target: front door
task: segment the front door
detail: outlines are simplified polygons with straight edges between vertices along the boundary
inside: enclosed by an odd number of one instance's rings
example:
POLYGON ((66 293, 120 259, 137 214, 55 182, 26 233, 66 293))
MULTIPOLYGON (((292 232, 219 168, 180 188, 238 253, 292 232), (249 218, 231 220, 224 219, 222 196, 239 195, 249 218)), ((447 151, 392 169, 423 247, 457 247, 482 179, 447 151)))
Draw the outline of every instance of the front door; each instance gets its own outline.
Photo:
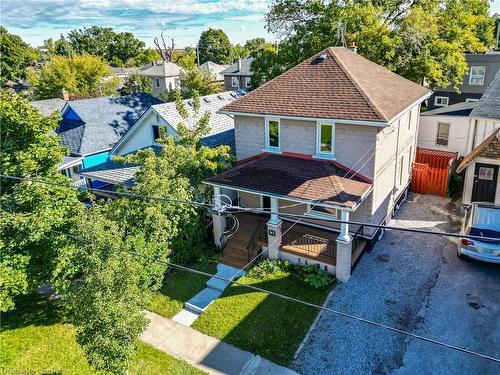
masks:
POLYGON ((499 165, 484 164, 480 163, 476 163, 475 167, 474 180, 471 201, 474 202, 494 202, 495 200, 497 182, 499 169, 499 165))

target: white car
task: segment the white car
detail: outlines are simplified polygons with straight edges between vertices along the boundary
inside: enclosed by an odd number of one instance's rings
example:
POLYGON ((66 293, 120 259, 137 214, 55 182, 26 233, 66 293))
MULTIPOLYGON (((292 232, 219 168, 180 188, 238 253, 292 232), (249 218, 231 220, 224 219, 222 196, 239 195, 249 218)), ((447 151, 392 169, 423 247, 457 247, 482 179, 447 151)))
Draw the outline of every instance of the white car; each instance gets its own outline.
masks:
POLYGON ((481 240, 464 238, 459 241, 457 254, 459 258, 464 259, 470 258, 491 263, 500 264, 500 207, 484 203, 473 203, 468 207, 462 227, 461 234, 488 238, 489 239, 481 240))

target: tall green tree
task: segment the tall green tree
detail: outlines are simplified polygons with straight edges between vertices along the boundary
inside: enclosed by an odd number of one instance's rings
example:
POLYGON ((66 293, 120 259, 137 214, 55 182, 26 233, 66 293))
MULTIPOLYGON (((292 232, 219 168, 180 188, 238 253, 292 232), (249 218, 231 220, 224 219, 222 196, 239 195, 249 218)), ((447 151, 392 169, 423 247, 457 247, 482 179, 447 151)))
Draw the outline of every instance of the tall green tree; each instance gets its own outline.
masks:
MULTIPOLYGON (((55 240, 51 230, 68 230, 72 225, 72 217, 83 207, 78 200, 78 194, 75 190, 64 187, 44 185, 27 181, 15 181, 2 178, 0 193, 0 312, 14 308, 14 297, 28 292, 39 285, 52 281, 57 270, 57 259, 62 248, 61 243, 55 240)), ((58 172, 57 167, 66 153, 53 131, 58 126, 58 119, 56 115, 44 117, 24 99, 15 94, 0 90, 0 123, 2 124, 0 161, 2 174, 19 177, 28 177, 69 185, 73 182, 58 172)))
POLYGON ((194 69, 197 65, 197 61, 196 50, 191 47, 187 47, 182 51, 174 51, 172 59, 172 62, 178 65, 187 70, 194 69))
POLYGON ((58 97, 64 88, 72 97, 81 97, 110 95, 115 94, 118 86, 118 80, 110 78, 103 79, 111 74, 106 63, 101 59, 97 57, 89 55, 73 55, 68 57, 64 56, 54 56, 39 72, 31 74, 29 77, 34 87, 36 97, 41 99, 58 97))
POLYGON ((209 28, 201 34, 198 44, 199 56, 201 65, 205 62, 210 61, 220 64, 224 64, 231 63, 233 59, 232 56, 232 46, 226 33, 220 29, 209 28))
POLYGON ((21 78, 25 78, 27 73, 26 68, 33 65, 38 57, 38 52, 22 40, 19 36, 11 34, 2 26, 0 26, 0 78, 1 82, 5 82, 7 80, 17 80, 21 78))
POLYGON ((142 75, 138 73, 134 73, 127 77, 121 89, 122 95, 129 95, 134 93, 134 85, 136 91, 144 93, 152 94, 152 87, 151 80, 149 77, 142 75))
POLYGON ((344 38, 347 44, 354 43, 358 46, 358 53, 412 80, 421 83, 425 80, 433 87, 459 86, 467 69, 464 52, 483 52, 492 45, 492 19, 488 15, 488 0, 424 0, 420 1, 396 0, 369 2, 362 0, 320 2, 296 0, 276 0, 266 16, 267 29, 281 36, 283 40, 276 54, 262 53, 257 56, 259 61, 255 61, 254 70, 259 74, 271 78, 328 46, 341 45, 344 38))

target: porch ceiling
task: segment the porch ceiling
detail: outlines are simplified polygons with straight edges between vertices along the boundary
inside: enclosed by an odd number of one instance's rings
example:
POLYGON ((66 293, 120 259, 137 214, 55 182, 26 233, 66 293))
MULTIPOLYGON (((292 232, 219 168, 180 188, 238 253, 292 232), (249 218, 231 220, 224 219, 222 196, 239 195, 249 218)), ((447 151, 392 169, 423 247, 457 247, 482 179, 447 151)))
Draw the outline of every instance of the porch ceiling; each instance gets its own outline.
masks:
POLYGON ((366 177, 356 174, 348 173, 348 169, 333 161, 299 158, 272 154, 268 154, 233 168, 206 181, 210 184, 229 187, 246 191, 251 191, 265 195, 272 195, 295 200, 319 202, 329 205, 340 206, 353 209, 365 198, 372 185, 366 177))

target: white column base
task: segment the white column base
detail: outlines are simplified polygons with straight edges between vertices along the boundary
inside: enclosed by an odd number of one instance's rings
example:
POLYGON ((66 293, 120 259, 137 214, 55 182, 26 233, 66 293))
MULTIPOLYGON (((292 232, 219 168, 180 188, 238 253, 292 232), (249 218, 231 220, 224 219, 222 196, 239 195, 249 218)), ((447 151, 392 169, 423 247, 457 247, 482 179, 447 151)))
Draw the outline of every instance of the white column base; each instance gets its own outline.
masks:
POLYGON ((222 248, 223 244, 221 240, 222 240, 222 236, 225 229, 225 217, 218 215, 212 214, 213 226, 214 243, 218 248, 222 248))
POLYGON ((281 239, 282 231, 282 222, 280 219, 277 223, 270 220, 267 223, 267 236, 268 240, 267 257, 270 259, 278 259, 278 253, 282 243, 282 237, 281 239))
POLYGON ((348 236, 341 239, 340 236, 337 240, 336 274, 336 278, 340 281, 344 283, 348 281, 351 275, 352 246, 352 237, 348 236))

